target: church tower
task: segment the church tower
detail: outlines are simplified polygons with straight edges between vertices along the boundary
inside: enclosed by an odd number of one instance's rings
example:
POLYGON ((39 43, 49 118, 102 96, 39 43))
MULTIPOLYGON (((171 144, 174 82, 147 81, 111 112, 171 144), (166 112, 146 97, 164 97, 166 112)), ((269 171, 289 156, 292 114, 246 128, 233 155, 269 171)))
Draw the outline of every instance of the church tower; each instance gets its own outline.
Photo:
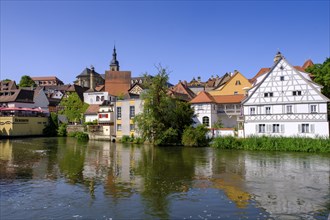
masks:
POLYGON ((107 91, 110 95, 117 96, 124 96, 128 94, 128 90, 130 89, 131 77, 131 72, 129 71, 120 71, 119 68, 119 63, 117 59, 117 55, 115 46, 114 46, 111 63, 110 64, 110 70, 106 71, 105 72, 105 91, 107 91))
POLYGON ((112 57, 113 55, 113 57, 110 64, 110 70, 113 71, 119 71, 119 63, 117 59, 117 55, 115 46, 114 45, 113 53, 112 57))

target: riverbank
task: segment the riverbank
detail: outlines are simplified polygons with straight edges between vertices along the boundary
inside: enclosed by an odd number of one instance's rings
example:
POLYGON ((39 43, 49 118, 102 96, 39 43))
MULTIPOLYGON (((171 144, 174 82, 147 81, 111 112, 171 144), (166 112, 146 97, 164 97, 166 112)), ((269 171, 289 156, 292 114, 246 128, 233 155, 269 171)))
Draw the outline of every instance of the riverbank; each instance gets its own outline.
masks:
POLYGON ((286 137, 259 137, 237 138, 229 136, 227 137, 218 137, 212 140, 211 145, 212 147, 220 149, 246 150, 273 151, 284 151, 303 152, 330 153, 330 139, 324 138, 319 138, 315 139, 311 138, 286 137))

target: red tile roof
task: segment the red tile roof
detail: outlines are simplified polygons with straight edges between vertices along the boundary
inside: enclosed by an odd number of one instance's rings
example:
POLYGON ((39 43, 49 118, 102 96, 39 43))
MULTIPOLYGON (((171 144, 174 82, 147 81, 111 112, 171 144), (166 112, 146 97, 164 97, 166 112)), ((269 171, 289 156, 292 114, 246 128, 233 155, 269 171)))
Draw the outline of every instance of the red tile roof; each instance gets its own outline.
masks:
POLYGON ((253 78, 249 80, 251 82, 249 83, 254 83, 258 77, 270 71, 270 68, 261 68, 259 71, 253 78))
POLYGON ((314 64, 312 60, 310 59, 309 59, 306 61, 305 62, 302 67, 304 70, 309 67, 313 66, 314 64))
POLYGON ((190 101, 190 102, 194 104, 199 103, 211 103, 215 102, 215 101, 211 95, 207 92, 203 91, 201 91, 195 98, 190 101))
POLYGON ((221 104, 236 103, 240 103, 245 97, 245 95, 241 94, 237 94, 239 95, 223 95, 213 96, 213 100, 214 99, 216 103, 221 104))
POLYGON ((98 113, 99 109, 99 105, 95 104, 91 104, 87 109, 84 114, 87 115, 96 115, 98 113))

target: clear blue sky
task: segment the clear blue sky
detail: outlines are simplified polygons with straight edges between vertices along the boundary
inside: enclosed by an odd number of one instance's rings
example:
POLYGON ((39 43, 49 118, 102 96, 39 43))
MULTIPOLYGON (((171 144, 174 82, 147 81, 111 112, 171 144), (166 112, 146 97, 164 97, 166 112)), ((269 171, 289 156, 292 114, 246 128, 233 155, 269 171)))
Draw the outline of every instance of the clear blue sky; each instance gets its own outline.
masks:
POLYGON ((55 75, 66 83, 72 83, 77 75, 92 64, 98 73, 103 73, 109 69, 113 46, 115 41, 121 70, 131 70, 134 77, 146 72, 155 74, 154 65, 160 63, 171 70, 169 82, 176 83, 181 79, 189 81, 194 77, 201 76, 204 81, 212 75, 222 75, 227 72, 238 70, 248 78, 252 77, 262 67, 270 67, 278 48, 292 65, 302 65, 309 57, 316 63, 321 63, 330 56, 329 15, 330 7, 329 0, 315 1, 201 1, 52 1, 5 1, 1 0, 1 70, 0 79, 9 78, 18 81, 22 75, 39 76, 48 76, 55 75))

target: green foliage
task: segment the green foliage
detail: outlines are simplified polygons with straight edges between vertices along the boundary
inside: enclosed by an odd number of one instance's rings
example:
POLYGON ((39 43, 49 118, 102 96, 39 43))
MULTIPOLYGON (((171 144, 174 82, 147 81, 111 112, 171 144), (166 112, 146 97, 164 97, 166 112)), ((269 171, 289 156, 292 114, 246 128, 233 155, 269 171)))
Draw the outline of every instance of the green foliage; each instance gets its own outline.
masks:
POLYGON ((167 84, 169 77, 166 69, 165 69, 160 66, 158 69, 158 74, 151 78, 148 74, 144 76, 149 78, 144 86, 148 89, 141 95, 144 105, 143 112, 135 117, 135 122, 142 136, 142 139, 147 140, 151 143, 158 145, 181 143, 181 138, 185 127, 190 125, 194 122, 192 120, 194 112, 189 103, 184 102, 172 98, 167 95, 168 88, 167 84))
POLYGON ((43 130, 43 134, 46 136, 50 137, 57 136, 58 122, 57 118, 57 114, 53 113, 52 112, 48 118, 48 124, 43 130))
POLYGON ((74 137, 81 141, 84 141, 89 139, 89 137, 87 133, 83 132, 82 132, 76 131, 78 132, 71 132, 67 134, 69 137, 74 137))
MULTIPOLYGON (((329 98, 330 98, 330 58, 326 58, 326 60, 322 63, 324 64, 316 64, 306 69, 307 72, 312 73, 312 74, 314 77, 314 81, 323 86, 323 87, 321 90, 324 95, 329 98)), ((330 121, 330 103, 328 103, 328 118, 330 121)))
POLYGON ((250 137, 242 139, 229 136, 227 137, 217 137, 212 141, 211 146, 221 149, 227 149, 250 150, 278 151, 310 152, 325 153, 330 153, 330 140, 326 138, 317 138, 315 139, 311 138, 289 137, 268 137, 264 136, 260 137, 250 137))
POLYGON ((168 129, 164 131, 161 135, 158 135, 158 138, 154 141, 155 145, 175 145, 181 142, 178 142, 179 138, 179 135, 177 130, 173 128, 168 128, 168 129))
POLYGON ((30 76, 26 75, 23 75, 20 80, 19 85, 19 87, 32 87, 30 86, 36 87, 36 84, 35 83, 30 76))
POLYGON ((195 128, 191 127, 191 126, 186 128, 183 133, 182 140, 182 144, 185 146, 195 146, 197 147, 204 146, 208 145, 209 141, 206 135, 208 131, 208 129, 204 126, 206 125, 199 125, 195 128))
POLYGON ((123 135, 121 139, 122 144, 123 143, 127 143, 131 141, 129 141, 130 139, 131 138, 127 135, 123 135))
POLYGON ((77 132, 75 137, 79 140, 82 141, 89 140, 89 137, 87 133, 83 132, 77 132))
POLYGON ((58 136, 67 136, 67 132, 66 127, 67 129, 67 124, 63 123, 64 124, 61 124, 58 128, 57 132, 58 136))
POLYGON ((97 125, 98 123, 98 121, 96 119, 91 122, 84 122, 84 125, 97 125))
POLYGON ((61 114, 65 115, 68 119, 69 122, 81 122, 79 121, 83 120, 83 115, 84 113, 87 109, 89 105, 81 101, 77 93, 74 92, 74 93, 69 94, 68 97, 63 98, 59 105, 64 108, 58 112, 61 114))
POLYGON ((125 143, 129 143, 140 144, 144 143, 144 142, 143 138, 139 137, 134 137, 134 134, 131 134, 131 136, 125 135, 123 135, 120 141, 120 142, 125 143))

